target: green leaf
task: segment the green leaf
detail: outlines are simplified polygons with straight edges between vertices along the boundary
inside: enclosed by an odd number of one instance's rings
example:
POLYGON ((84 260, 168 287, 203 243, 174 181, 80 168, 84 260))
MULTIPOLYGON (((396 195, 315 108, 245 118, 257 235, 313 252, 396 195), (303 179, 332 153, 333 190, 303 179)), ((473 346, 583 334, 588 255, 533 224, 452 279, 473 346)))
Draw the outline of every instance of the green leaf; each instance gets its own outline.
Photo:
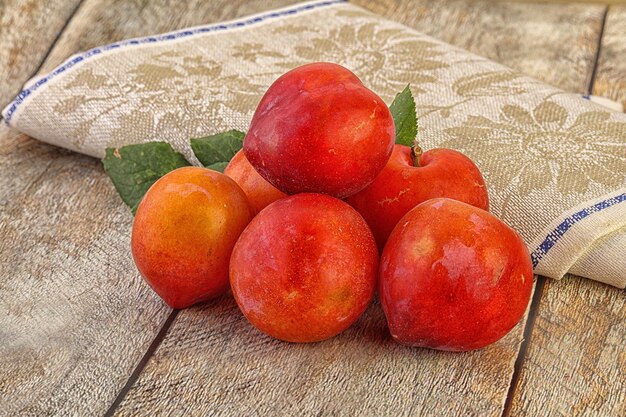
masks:
POLYGON ((229 162, 217 162, 206 166, 206 168, 217 171, 223 173, 229 162))
POLYGON ((119 148, 107 148, 105 156, 102 161, 105 171, 111 179, 122 200, 129 206, 134 214, 143 196, 154 182, 167 173, 177 168, 190 165, 183 155, 175 151, 170 144, 163 142, 151 142, 142 144, 130 145, 119 148))
POLYGON ((401 93, 397 94, 391 106, 389 107, 394 120, 396 131, 396 136, 395 143, 404 145, 411 146, 417 134, 418 128, 418 122, 416 112, 416 105, 408 84, 401 93))
POLYGON ((235 130, 228 131, 205 137, 191 139, 191 146, 194 153, 198 159, 205 167, 222 172, 228 163, 232 158, 242 147, 245 133, 235 130))

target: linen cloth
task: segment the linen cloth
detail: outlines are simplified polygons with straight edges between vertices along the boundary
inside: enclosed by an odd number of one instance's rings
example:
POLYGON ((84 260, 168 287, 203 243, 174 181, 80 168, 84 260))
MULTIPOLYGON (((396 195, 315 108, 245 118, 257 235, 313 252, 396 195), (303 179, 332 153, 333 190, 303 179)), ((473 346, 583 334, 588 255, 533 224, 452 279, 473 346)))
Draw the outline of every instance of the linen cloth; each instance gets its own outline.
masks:
POLYGON ((389 103, 409 83, 417 103, 420 120, 419 139, 423 148, 446 147, 461 150, 477 163, 488 185, 492 212, 517 230, 528 245, 536 274, 558 279, 570 272, 622 288, 626 287, 626 116, 557 89, 505 67, 338 0, 309 2, 241 19, 111 44, 73 56, 49 74, 29 81, 19 96, 2 111, 5 123, 39 140, 97 157, 103 157, 105 148, 149 141, 166 141, 196 164, 188 139, 235 128, 245 131, 262 94, 277 77, 291 68, 313 61, 332 61, 348 67, 369 87, 389 103))

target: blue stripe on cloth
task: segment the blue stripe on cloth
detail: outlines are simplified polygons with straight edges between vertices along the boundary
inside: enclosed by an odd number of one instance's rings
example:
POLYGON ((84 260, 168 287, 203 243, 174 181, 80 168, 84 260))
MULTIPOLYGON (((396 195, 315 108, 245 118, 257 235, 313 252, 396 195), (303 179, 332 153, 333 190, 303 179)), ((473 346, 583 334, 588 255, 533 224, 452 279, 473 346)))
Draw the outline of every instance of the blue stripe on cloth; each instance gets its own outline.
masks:
POLYGON ((626 192, 602 201, 575 213, 565 219, 551 232, 547 236, 537 249, 532 252, 531 256, 533 268, 536 268, 539 262, 571 227, 578 222, 594 213, 601 211, 619 203, 626 201, 626 192))
POLYGON ((224 23, 202 26, 164 34, 139 38, 130 39, 91 49, 67 61, 45 76, 41 78, 28 88, 22 90, 9 106, 4 117, 4 121, 8 125, 13 115, 21 103, 33 92, 53 78, 71 68, 77 64, 87 59, 104 52, 126 46, 167 41, 188 37, 193 35, 220 31, 252 25, 264 21, 332 5, 347 2, 347 0, 329 0, 301 5, 292 8, 241 19, 228 23, 224 23))

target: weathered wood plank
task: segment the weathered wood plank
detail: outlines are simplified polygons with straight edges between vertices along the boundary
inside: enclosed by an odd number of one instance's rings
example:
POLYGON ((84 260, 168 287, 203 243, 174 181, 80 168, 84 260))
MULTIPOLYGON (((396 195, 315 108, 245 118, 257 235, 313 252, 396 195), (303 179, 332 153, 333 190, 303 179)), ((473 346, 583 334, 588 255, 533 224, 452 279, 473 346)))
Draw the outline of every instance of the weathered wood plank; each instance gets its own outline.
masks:
MULTIPOLYGON (((549 3, 563 3, 567 4, 574 3, 594 4, 607 5, 614 5, 623 4, 625 0, 550 0, 549 3)), ((546 3, 546 0, 491 0, 497 2, 509 2, 530 3, 537 2, 542 3, 546 3)))
MULTIPOLYGON (((129 214, 119 203, 97 161, 46 145, 10 130, 3 123, 0 127, 0 283, 0 408, 2 415, 87 414, 100 398, 114 397, 127 378, 125 374, 110 371, 116 367, 133 370, 137 355, 133 350, 151 343, 151 333, 142 329, 158 329, 168 310, 136 280, 129 280, 133 260, 119 247, 128 247, 129 214), (133 331, 129 333, 126 320, 134 325, 133 331), (124 341, 109 347, 111 340, 124 341)), ((12 61, 4 63, 8 77, 2 85, 2 104, 7 103, 40 64, 57 35, 51 29, 63 27, 63 16, 76 5, 61 2, 48 5, 24 3, 25 9, 13 3, 3 9, 3 19, 12 16, 14 28, 23 32, 0 38, 0 54, 12 48, 24 48, 12 61)))
POLYGON ((14 200, 37 178, 44 173, 50 163, 64 151, 60 149, 40 142, 8 128, 4 123, 0 121, 0 210, 10 200, 14 200))
MULTIPOLYGON (((208 305, 181 312, 167 337, 117 410, 119 415, 131 415, 138 410, 156 410, 162 413, 168 412, 227 415, 264 415, 279 412, 295 414, 350 415, 455 414, 499 415, 502 411, 522 334, 521 324, 502 342, 484 351, 458 355, 398 347, 389 340, 379 306, 373 306, 357 325, 337 338, 312 346, 296 346, 275 341, 254 331, 243 319, 231 299, 227 297, 208 305), (233 368, 224 364, 234 360, 237 365, 233 368)), ((482 46, 474 41, 485 28, 473 23, 455 24, 458 14, 439 15, 435 14, 416 15, 414 9, 388 7, 387 2, 359 2, 363 6, 393 18, 398 14, 420 30, 434 26, 445 28, 453 27, 461 39, 460 46, 473 46, 480 54, 482 46)), ((574 81, 582 90, 586 82, 584 73, 575 75, 574 81)), ((587 50, 588 45, 581 45, 582 55, 593 61, 593 48, 587 50)), ((526 49, 523 39, 511 47, 518 48, 526 49)), ((559 49, 562 38, 551 45, 552 50, 559 49)), ((511 18, 509 29, 520 23, 511 18)), ((559 21, 553 13, 552 24, 559 21)), ((542 70, 531 66, 538 74, 542 70)))
MULTIPOLYGON (((473 409, 476 414, 498 415, 501 410, 521 334, 519 325, 504 341, 488 350, 462 355, 446 354, 388 346, 379 309, 372 307, 365 318, 347 333, 327 342, 309 346, 284 345, 257 334, 244 322, 230 297, 181 313, 171 332, 119 410, 120 414, 132 414, 132 410, 174 410, 166 405, 175 404, 178 410, 196 406, 198 410, 210 410, 211 401, 234 401, 222 410, 252 414, 258 405, 250 402, 252 409, 237 408, 237 401, 259 388, 267 397, 260 397, 265 410, 281 401, 291 410, 296 410, 299 402, 311 409, 332 413, 344 401, 348 410, 379 410, 390 397, 404 411, 439 413, 444 399, 450 410, 473 409), (372 395, 375 381, 385 377, 401 389, 393 393, 389 388, 373 402, 360 403, 372 395), (393 355, 394 367, 405 371, 398 374, 384 373, 374 359, 384 349, 393 355), (278 385, 260 371, 278 367, 289 379, 278 385), (343 391, 331 393, 325 382, 335 379, 343 391), (232 352, 242 353, 240 345, 247 345, 251 352, 249 357, 236 356, 232 352), (239 364, 229 371, 219 363, 227 360, 239 364), (220 386, 219 376, 233 384, 220 386), (304 384, 298 391, 289 381, 304 384), (356 380, 345 372, 369 379, 356 380), (149 394, 152 388, 161 394, 165 397, 149 394), (278 350, 282 353, 275 358, 268 357, 278 350), (190 402, 175 402, 177 396, 190 402)), ((0 286, 0 298, 13 297, 15 293, 28 288, 27 273, 42 282, 42 288, 58 281, 60 295, 73 285, 84 290, 95 280, 105 280, 108 274, 141 284, 126 253, 118 248, 128 245, 123 234, 130 231, 130 219, 106 182, 96 162, 39 144, 20 139, 25 143, 1 142, 6 154, 3 163, 25 163, 30 152, 41 152, 40 161, 49 166, 33 178, 21 181, 5 198, 10 209, 3 209, 0 219, 11 222, 10 239, 23 239, 17 231, 26 228, 41 242, 30 252, 2 249, 2 266, 10 259, 21 260, 11 271, 11 287, 0 286), (76 242, 75 260, 54 264, 47 276, 41 266, 32 273, 26 264, 49 263, 46 242, 59 239, 64 244, 50 247, 69 252, 63 245, 76 242), (105 273, 82 263, 103 246, 114 252, 106 261, 121 264, 105 273), (73 236, 68 218, 85 216, 96 219, 96 230, 82 230, 73 236), (31 194, 46 202, 26 211, 19 200, 31 194), (114 245, 101 242, 103 230, 121 241, 114 245), (51 231, 52 223, 66 216, 62 223, 67 232, 51 231), (73 206, 77 189, 87 193, 82 202, 73 206), (94 211, 96 203, 110 211, 94 211), (116 224, 114 233, 102 226, 116 224), (93 240, 95 247, 83 244, 93 240)), ((105 284, 98 295, 86 301, 61 301, 61 309, 86 308, 85 317, 97 317, 85 323, 74 322, 63 331, 74 339, 87 341, 97 348, 115 350, 109 355, 82 354, 85 345, 52 356, 38 353, 50 344, 50 338, 43 338, 18 349, 22 357, 31 357, 32 361, 0 363, 0 367, 22 377, 6 385, 0 376, 1 397, 22 404, 39 394, 44 398, 26 410, 35 413, 104 411, 147 346, 149 340, 120 340, 111 325, 111 314, 96 315, 103 298, 115 296, 119 284, 105 284), (29 374, 15 363, 34 368, 42 364, 57 373, 41 379, 34 371, 29 374), (37 391, 45 378, 45 384, 66 380, 54 396, 48 391, 37 391), (93 334, 92 326, 109 335, 107 343, 93 334), (4 396, 5 388, 17 392, 17 396, 4 396), (86 368, 90 362, 100 373, 86 368), (54 367, 62 361, 67 367, 54 367)), ((52 68, 73 52, 125 37, 142 35, 210 21, 221 20, 281 5, 276 3, 227 1, 214 5, 195 4, 167 7, 150 4, 144 7, 120 1, 117 5, 103 5, 93 1, 86 4, 86 9, 60 40, 63 48, 54 51, 43 70, 52 68)), ((168 311, 143 288, 126 289, 115 318, 129 332, 141 333, 135 321, 143 319, 129 311, 139 306, 150 310, 156 305, 158 312, 151 316, 141 337, 154 335, 168 311)), ((59 321, 54 320, 36 322, 44 329, 59 321)), ((474 23, 447 30, 455 32, 471 28, 474 23)), ((18 337, 27 338, 28 330, 17 329, 18 337)), ((584 75, 579 74, 574 84, 584 85, 584 75)), ((44 300, 39 302, 46 308, 58 308, 44 300)), ((476 33, 485 29, 477 25, 471 29, 476 33)), ((2 170, 1 177, 6 179, 9 170, 2 170)), ((384 409, 396 415, 399 409, 384 409)), ((562 49, 561 43, 549 47, 562 49)))
POLYGON ((520 376, 519 385, 513 401, 511 415, 518 416, 554 415, 575 416, 626 416, 626 351, 623 344, 626 339, 626 292, 603 284, 570 275, 561 281, 546 280, 528 351, 520 376))
POLYGON ((61 63, 69 56, 68 51, 83 51, 104 44, 128 38, 148 35, 198 25, 226 20, 296 3, 299 0, 231 0, 213 0, 209 2, 202 0, 191 0, 184 2, 173 2, 164 0, 145 2, 135 2, 121 1, 107 2, 99 0, 86 0, 81 8, 80 14, 63 34, 59 41, 64 43, 64 48, 55 48, 42 67, 41 73, 49 71, 61 63))
MULTIPOLYGON (((385 338, 383 317, 374 305, 358 325, 345 334, 311 348, 282 344, 261 335, 253 336, 229 298, 205 307, 182 312, 170 333, 118 410, 118 415, 132 415, 134 411, 150 409, 165 412, 236 414, 271 414, 277 411, 299 414, 414 414, 434 412, 453 415, 469 411, 473 414, 500 414, 521 334, 521 325, 495 348, 503 349, 503 354, 483 358, 484 351, 456 356, 389 346, 389 340, 385 338), (220 364, 241 357, 242 365, 233 370, 220 364), (485 389, 484 374, 499 382, 485 389), (342 390, 332 391, 328 386, 341 383, 342 390), (370 403, 367 393, 380 394, 370 403), (462 375, 461 382, 452 377, 450 373, 462 375), (224 343, 224 331, 232 335, 224 343), (345 373, 353 376, 344 383, 345 373), (405 381, 412 381, 407 392, 405 381), (383 355, 380 348, 391 350, 383 355), (224 324, 224 315, 231 319, 224 324), (281 369, 279 376, 273 369, 281 369)), ((568 6, 567 12, 578 18, 576 22, 586 22, 590 34, 577 44, 574 53, 562 59, 568 71, 563 75, 557 55, 540 55, 524 67, 515 65, 516 57, 527 56, 534 33, 515 31, 514 40, 503 46, 503 50, 515 52, 491 57, 563 87, 584 91, 595 53, 594 46, 601 18, 601 8, 576 8, 568 6), (571 69, 570 59, 578 62, 585 70, 571 69), (580 15, 591 10, 591 18, 580 15)), ((393 8, 386 2, 377 10, 381 2, 361 4, 394 19, 396 15, 426 33, 434 26, 453 34, 448 41, 490 56, 491 49, 482 42, 480 34, 493 29, 508 32, 520 26, 520 19, 528 26, 532 26, 532 16, 509 6, 493 14, 476 14, 480 21, 462 20, 463 24, 458 24, 459 15, 454 13, 442 14, 425 14, 426 18, 416 16, 410 9, 393 8), (510 12, 509 27, 489 27, 500 14, 510 12)), ((563 23, 553 7, 544 31, 559 33, 553 27, 563 23)), ((548 39, 549 51, 558 51, 563 42, 570 42, 571 38, 548 39)), ((466 7, 453 1, 456 7, 466 7)))
MULTIPOLYGON (((626 292, 608 286, 571 275, 560 281, 546 281, 527 355, 520 373, 519 384, 512 401, 511 415, 518 416, 548 415, 593 416, 626 415, 626 354, 623 347, 626 336, 626 292)), ((623 59, 626 52, 626 7, 610 6, 608 12, 600 52, 593 93, 626 103, 626 66, 623 59)))
MULTIPOLYGON (((67 21, 80 3, 80 0, 67 0, 51 2, 0 0, 0 73, 2 77, 0 84, 0 109, 9 103, 28 79, 39 67, 67 21)), ((43 146, 38 142, 7 128, 4 123, 0 122, 0 166, 5 175, 0 175, 0 207, 10 197, 14 196, 45 170, 50 161, 49 156, 58 155, 59 150, 49 146, 43 146), (40 164, 33 164, 31 158, 39 160, 40 164)))
POLYGON ((626 6, 609 6, 601 46, 598 65, 595 82, 593 88, 593 94, 607 97, 622 103, 626 109, 626 6))
POLYGON ((592 72, 604 7, 598 5, 576 4, 522 3, 483 1, 444 0, 435 2, 427 0, 408 1, 402 0, 351 0, 375 12, 405 24, 427 34, 514 68, 545 82, 571 92, 585 93, 592 72))
POLYGON ((131 416, 140 411, 163 415, 262 416, 285 415, 310 416, 374 416, 459 415, 500 416, 517 350, 521 341, 522 322, 505 339, 481 351, 462 353, 453 353, 405 347, 393 342, 388 332, 380 304, 376 301, 355 325, 337 337, 319 343, 303 345, 280 342, 258 332, 244 318, 230 295, 200 307, 181 311, 167 336, 117 410, 117 416, 131 416))
MULTIPOLYGON (((128 247, 132 216, 122 204, 96 160, 45 145, 2 127, 0 131, 0 290, 0 410, 7 415, 98 415, 106 411, 163 324, 170 311, 141 280, 134 267, 128 247)), ((126 37, 144 35, 234 17, 252 12, 260 3, 223 2, 215 9, 215 3, 203 2, 170 5, 158 3, 101 2, 85 1, 68 26, 41 70, 46 72, 74 52, 126 37)))
POLYGON ((87 415, 94 411, 103 412, 115 396, 169 313, 169 309, 142 283, 136 272, 129 251, 129 234, 132 218, 127 209, 120 204, 97 160, 65 152, 49 155, 32 152, 29 159, 32 164, 43 163, 45 168, 41 174, 2 207, 0 218, 0 351, 0 408, 5 415, 87 415))
POLYGON ((0 85, 0 108, 4 107, 19 91, 30 74, 34 73, 69 18, 79 4, 81 0, 67 0, 50 2, 9 0, 0 0, 0 74, 2 74, 2 81, 0 85))
MULTIPOLYGON (((559 282, 549 280, 544 287, 540 310, 518 387, 514 393, 512 415, 625 415, 626 356, 618 350, 624 339, 624 292, 574 276, 559 282), (549 321, 553 323, 567 322, 566 331, 554 324, 546 331, 549 321), (599 330, 596 323, 602 323, 599 330)), ((586 90, 592 71, 603 7, 584 5, 466 3, 454 1, 438 2, 436 6, 431 2, 399 2, 382 0, 373 2, 369 7, 432 35, 515 68, 567 90, 582 92, 586 90)), ((594 93, 626 101, 626 66, 623 58, 626 53, 626 7, 611 6, 608 13, 594 93)))

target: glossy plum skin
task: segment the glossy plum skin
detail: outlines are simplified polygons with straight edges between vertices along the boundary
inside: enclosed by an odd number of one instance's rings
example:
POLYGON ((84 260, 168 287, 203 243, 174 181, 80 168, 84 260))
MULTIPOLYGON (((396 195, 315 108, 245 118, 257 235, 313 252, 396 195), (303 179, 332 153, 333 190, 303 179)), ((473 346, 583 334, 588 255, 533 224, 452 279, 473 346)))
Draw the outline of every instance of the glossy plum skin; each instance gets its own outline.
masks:
POLYGON ((279 199, 288 196, 273 186, 262 177, 247 160, 242 150, 239 150, 231 160, 223 173, 233 179, 240 187, 246 195, 250 203, 256 214, 271 203, 279 199))
POLYGON ((414 207, 430 198, 445 197, 464 202, 485 210, 489 208, 487 189, 479 169, 468 157, 454 150, 441 148, 429 150, 420 156, 420 167, 414 166, 409 146, 395 145, 391 157, 385 167, 372 183, 360 192, 346 199, 367 221, 381 250, 394 227, 405 214, 414 207))
POLYGON ((395 136, 395 126, 390 112, 383 100, 364 86, 354 74, 340 65, 329 63, 313 63, 296 68, 279 77, 268 89, 257 108, 244 141, 244 152, 249 161, 261 175, 277 188, 288 194, 303 192, 325 193, 341 199, 359 191, 372 182, 385 165, 391 154, 395 136))
POLYGON ((478 349, 497 341, 512 329, 524 314, 531 295, 533 276, 531 260, 525 244, 515 231, 486 211, 451 199, 437 198, 420 204, 403 217, 391 234, 382 255, 379 276, 379 289, 382 303, 392 337, 402 344, 452 351, 461 351, 478 349))
POLYGON ((332 337, 346 329, 356 321, 370 303, 375 291, 378 262, 378 253, 374 239, 364 220, 353 208, 338 199, 322 194, 303 193, 285 198, 272 203, 257 215, 242 234, 233 251, 230 266, 230 278, 233 295, 245 317, 262 332, 284 341, 305 343, 319 341, 332 337))
POLYGON ((144 196, 136 212, 132 230, 131 247, 134 260, 142 276, 160 297, 172 308, 180 309, 225 293, 229 287, 228 272, 229 260, 233 246, 241 233, 252 218, 252 211, 244 193, 232 179, 218 172, 198 167, 183 167, 170 172, 154 183, 144 196))

